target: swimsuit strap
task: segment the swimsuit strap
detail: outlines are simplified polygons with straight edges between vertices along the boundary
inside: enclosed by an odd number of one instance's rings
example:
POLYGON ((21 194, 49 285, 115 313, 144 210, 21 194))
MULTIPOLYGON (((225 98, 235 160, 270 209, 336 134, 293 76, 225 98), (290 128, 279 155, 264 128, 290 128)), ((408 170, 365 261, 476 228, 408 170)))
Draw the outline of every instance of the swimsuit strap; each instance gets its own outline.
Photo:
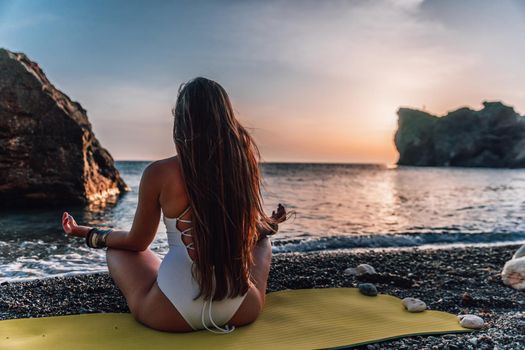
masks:
POLYGON ((190 223, 193 221, 189 220, 181 219, 181 217, 183 217, 188 211, 191 207, 191 205, 187 205, 189 206, 176 218, 178 222, 179 221, 185 223, 190 223))
MULTIPOLYGON (((191 220, 186 220, 180 218, 182 217, 187 213, 191 206, 189 205, 176 219, 181 222, 186 223, 191 223, 191 220)), ((192 230, 193 227, 189 227, 181 231, 179 230, 182 236, 192 237, 193 236, 189 233, 186 233, 191 230, 192 230)), ((192 243, 186 244, 188 245, 184 244, 186 248, 191 250, 195 250, 193 241, 192 243)))
POLYGON ((192 234, 185 233, 193 229, 193 227, 188 227, 190 228, 185 229, 179 232, 184 236, 192 237, 192 234))

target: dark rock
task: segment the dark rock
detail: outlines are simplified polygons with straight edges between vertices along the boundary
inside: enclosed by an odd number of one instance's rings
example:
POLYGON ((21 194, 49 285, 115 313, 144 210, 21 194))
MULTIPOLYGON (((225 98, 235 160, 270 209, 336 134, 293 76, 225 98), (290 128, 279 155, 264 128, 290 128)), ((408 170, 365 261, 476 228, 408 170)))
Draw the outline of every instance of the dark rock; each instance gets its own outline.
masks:
POLYGON ((358 288, 361 293, 367 296, 376 296, 378 293, 378 291, 375 285, 371 283, 362 283, 358 285, 358 288))
POLYGON ((461 302, 463 306, 470 306, 474 304, 474 299, 469 293, 465 292, 462 296, 461 302))
POLYGON ((85 111, 79 103, 73 101, 51 84, 37 63, 31 61, 23 53, 15 53, 0 48, 0 206, 41 206, 59 204, 83 204, 112 197, 129 190, 115 166, 112 156, 103 148, 95 137, 85 111))
POLYGON ((398 109, 398 129, 395 136, 395 143, 400 155, 397 164, 404 165, 435 166, 499 167, 525 167, 525 118, 516 113, 513 108, 505 105, 500 102, 483 102, 484 108, 478 111, 467 108, 461 108, 442 117, 438 117, 422 111, 405 108, 398 109))

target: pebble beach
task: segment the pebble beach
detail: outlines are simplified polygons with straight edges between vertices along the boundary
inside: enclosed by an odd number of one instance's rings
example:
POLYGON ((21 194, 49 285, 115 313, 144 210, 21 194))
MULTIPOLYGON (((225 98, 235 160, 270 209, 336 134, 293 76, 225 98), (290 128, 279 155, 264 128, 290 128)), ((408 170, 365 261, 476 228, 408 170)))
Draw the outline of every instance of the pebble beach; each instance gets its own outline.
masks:
MULTIPOLYGON (((267 292, 289 289, 343 287, 356 287, 361 283, 374 283, 380 293, 393 295, 400 298, 415 297, 425 301, 429 309, 445 311, 455 314, 476 314, 486 321, 483 329, 472 333, 435 336, 418 336, 357 347, 361 349, 524 349, 525 345, 525 294, 504 285, 500 277, 501 268, 519 246, 501 246, 497 247, 471 247, 447 249, 426 249, 383 250, 274 254, 267 292), (345 275, 343 270, 361 264, 370 264, 376 269, 377 275, 352 276, 345 275)), ((129 312, 124 298, 112 281, 108 273, 93 273, 16 282, 3 282, 0 286, 0 319, 4 319, 101 312, 129 312)))

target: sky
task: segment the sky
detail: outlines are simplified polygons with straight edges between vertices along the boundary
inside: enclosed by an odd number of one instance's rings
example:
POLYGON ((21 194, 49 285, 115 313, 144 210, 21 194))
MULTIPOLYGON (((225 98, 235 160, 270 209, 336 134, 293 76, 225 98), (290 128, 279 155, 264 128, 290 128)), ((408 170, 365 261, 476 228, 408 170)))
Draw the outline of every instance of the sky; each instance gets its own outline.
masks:
POLYGON ((398 159, 393 139, 397 124, 396 110, 400 107, 420 108, 439 116, 464 105, 479 110, 483 100, 501 100, 525 115, 525 68, 525 1, 456 0, 240 1, 60 1, 30 1, 0 0, 0 47, 23 52, 42 67, 51 82, 87 110, 95 135, 116 160, 154 160, 173 156, 175 152, 172 136, 172 110, 179 85, 195 76, 204 76, 220 83, 229 93, 239 120, 252 132, 260 149, 263 161, 393 163, 398 159))

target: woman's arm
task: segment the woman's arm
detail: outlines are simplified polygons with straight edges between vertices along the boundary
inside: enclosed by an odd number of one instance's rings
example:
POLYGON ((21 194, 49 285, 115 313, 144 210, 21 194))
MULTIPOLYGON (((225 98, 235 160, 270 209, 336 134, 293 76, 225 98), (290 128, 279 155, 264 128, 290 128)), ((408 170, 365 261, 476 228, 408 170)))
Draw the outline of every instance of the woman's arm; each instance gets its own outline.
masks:
MULTIPOLYGON (((106 238, 106 246, 113 248, 123 249, 135 251, 142 251, 148 248, 155 237, 160 219, 161 209, 159 199, 162 186, 160 163, 154 162, 147 166, 142 175, 139 187, 138 202, 137 208, 132 226, 130 231, 118 230, 113 230, 106 238)), ((80 237, 86 237, 87 234, 91 227, 78 225, 72 216, 65 212, 63 213, 62 223, 64 230, 68 235, 80 237)))
POLYGON ((159 198, 162 186, 160 170, 160 166, 156 161, 147 166, 142 175, 139 187, 138 203, 132 226, 130 231, 117 230, 112 231, 106 238, 106 247, 137 251, 142 251, 146 250, 154 239, 160 222, 161 208, 159 198))
POLYGON ((275 234, 278 230, 278 224, 274 223, 269 223, 269 225, 271 228, 272 229, 265 228, 260 222, 256 224, 258 233, 262 236, 266 236, 275 234))

